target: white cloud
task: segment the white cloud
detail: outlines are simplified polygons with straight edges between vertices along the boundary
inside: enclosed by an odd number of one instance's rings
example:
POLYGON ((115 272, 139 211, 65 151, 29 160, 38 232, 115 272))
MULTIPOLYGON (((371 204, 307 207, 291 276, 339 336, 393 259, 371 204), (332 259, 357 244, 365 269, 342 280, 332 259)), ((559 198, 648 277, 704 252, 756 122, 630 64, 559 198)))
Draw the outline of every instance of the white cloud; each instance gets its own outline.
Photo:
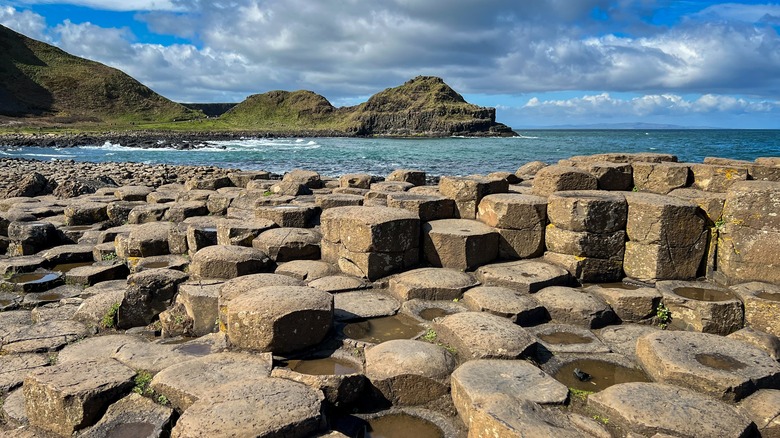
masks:
POLYGON ((175 4, 176 0, 71 0, 67 1, 63 0, 18 0, 13 3, 23 5, 46 4, 57 4, 83 6, 99 10, 122 11, 154 11, 161 10, 165 11, 182 10, 175 4))
POLYGON ((44 17, 27 10, 19 11, 10 6, 0 6, 0 24, 10 28, 31 38, 42 40, 48 39, 45 33, 46 27, 46 23, 44 17))
POLYGON ((613 97, 608 93, 557 100, 542 100, 533 96, 520 110, 521 114, 563 118, 584 116, 613 118, 619 117, 678 116, 725 113, 735 114, 780 112, 780 101, 762 100, 758 101, 724 95, 706 94, 694 99, 686 99, 676 94, 663 94, 645 95, 627 99, 613 97))

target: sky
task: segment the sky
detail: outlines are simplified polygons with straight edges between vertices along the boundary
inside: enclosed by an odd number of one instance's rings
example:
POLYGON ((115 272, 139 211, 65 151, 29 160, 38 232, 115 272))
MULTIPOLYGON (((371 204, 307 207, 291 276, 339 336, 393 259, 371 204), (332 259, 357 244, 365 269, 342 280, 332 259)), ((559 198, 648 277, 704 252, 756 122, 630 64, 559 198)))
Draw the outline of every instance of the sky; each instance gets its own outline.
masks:
POLYGON ((780 3, 751 1, 737 2, 646 0, 75 0, 0 0, 0 23, 30 37, 51 43, 70 53, 119 68, 166 97, 179 102, 239 102, 249 95, 274 90, 312 90, 328 98, 335 106, 356 105, 384 88, 397 86, 418 75, 439 76, 472 103, 497 108, 497 120, 517 129, 563 125, 651 123, 698 127, 780 129, 780 3))

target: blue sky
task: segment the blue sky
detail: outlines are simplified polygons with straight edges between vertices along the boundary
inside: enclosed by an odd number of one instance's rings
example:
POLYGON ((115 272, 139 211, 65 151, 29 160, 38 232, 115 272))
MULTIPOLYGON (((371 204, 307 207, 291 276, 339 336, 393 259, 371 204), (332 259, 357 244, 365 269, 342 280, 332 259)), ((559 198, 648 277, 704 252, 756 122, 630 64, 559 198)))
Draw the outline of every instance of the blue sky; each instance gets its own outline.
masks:
POLYGON ((0 0, 0 24, 78 55, 119 68, 169 98, 184 102, 237 102, 252 94, 278 89, 308 89, 320 93, 336 105, 353 105, 381 90, 422 74, 440 76, 473 103, 497 108, 498 120, 517 128, 568 125, 638 122, 714 127, 780 129, 780 3, 641 0, 451 0, 444 2, 413 0, 214 0, 0 0))

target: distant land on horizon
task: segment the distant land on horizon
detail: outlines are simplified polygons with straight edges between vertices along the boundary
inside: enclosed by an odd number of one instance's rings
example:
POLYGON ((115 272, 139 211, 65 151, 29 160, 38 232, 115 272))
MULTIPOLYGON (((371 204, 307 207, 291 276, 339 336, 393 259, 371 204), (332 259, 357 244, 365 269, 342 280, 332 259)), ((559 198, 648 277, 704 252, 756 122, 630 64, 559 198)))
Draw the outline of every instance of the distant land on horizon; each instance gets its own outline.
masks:
POLYGON ((522 130, 575 130, 579 129, 598 130, 707 130, 730 129, 735 128, 724 128, 704 126, 688 126, 669 124, 661 124, 637 122, 625 122, 623 123, 610 123, 588 124, 574 125, 570 124, 526 127, 514 128, 515 131, 522 130))

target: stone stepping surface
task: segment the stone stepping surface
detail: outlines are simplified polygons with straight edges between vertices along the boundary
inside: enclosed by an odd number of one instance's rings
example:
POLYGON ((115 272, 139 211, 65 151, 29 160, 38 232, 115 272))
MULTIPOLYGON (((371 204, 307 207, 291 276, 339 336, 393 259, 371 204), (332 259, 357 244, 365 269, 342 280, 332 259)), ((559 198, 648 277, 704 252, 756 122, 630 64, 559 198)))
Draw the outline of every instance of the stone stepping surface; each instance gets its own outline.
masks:
POLYGON ((697 391, 730 402, 737 401, 762 388, 775 389, 780 388, 780 364, 765 352, 753 346, 734 339, 703 333, 658 331, 639 338, 637 342, 637 358, 649 375, 659 382, 672 384, 697 391))
POLYGON ((525 293, 534 293, 546 287, 558 285, 564 285, 570 283, 571 279, 569 272, 562 268, 552 264, 535 260, 523 260, 519 261, 499 263, 482 266, 475 273, 477 279, 485 285, 507 287, 525 293))
POLYGON ((401 301, 407 301, 412 299, 433 300, 448 300, 459 299, 466 290, 479 284, 472 275, 454 269, 438 268, 419 268, 392 277, 389 282, 389 292, 401 301))

